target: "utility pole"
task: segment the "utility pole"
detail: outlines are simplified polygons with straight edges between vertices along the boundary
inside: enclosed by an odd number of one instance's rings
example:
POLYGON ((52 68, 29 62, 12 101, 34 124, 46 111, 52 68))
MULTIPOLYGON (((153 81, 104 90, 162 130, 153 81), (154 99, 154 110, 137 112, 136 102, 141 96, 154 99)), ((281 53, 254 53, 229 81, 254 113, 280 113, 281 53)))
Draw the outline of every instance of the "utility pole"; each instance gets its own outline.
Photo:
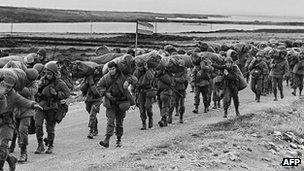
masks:
POLYGON ((13 32, 13 22, 11 22, 11 30, 10 31, 12 35, 13 32))

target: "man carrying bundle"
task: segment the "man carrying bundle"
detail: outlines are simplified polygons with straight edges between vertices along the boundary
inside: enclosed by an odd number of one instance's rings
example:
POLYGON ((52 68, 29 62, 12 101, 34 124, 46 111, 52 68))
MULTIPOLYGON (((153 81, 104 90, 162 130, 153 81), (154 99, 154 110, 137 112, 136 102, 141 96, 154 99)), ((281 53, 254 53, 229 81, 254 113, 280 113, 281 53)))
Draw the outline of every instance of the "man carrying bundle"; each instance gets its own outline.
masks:
POLYGON ((131 76, 127 77, 121 72, 115 62, 112 61, 108 63, 108 68, 109 72, 101 78, 97 84, 97 87, 101 96, 104 97, 103 105, 106 109, 106 115, 108 119, 107 121, 106 136, 104 140, 98 143, 102 146, 108 148, 109 146, 110 137, 114 134, 114 128, 117 138, 116 147, 122 147, 121 139, 123 134, 123 122, 127 111, 131 106, 135 105, 134 99, 128 89, 129 84, 136 85, 137 79, 131 76))
POLYGON ((16 84, 16 78, 12 77, 13 76, 6 75, 4 78, 0 83, 0 139, 0 170, 3 170, 3 168, 5 161, 7 161, 11 170, 15 170, 15 165, 17 161, 17 159, 9 153, 9 149, 8 144, 10 140, 12 140, 14 129, 14 116, 13 112, 15 107, 21 108, 34 109, 40 109, 41 111, 42 107, 39 104, 34 101, 29 100, 25 98, 20 95, 13 89, 16 84))
POLYGON ((142 122, 142 126, 141 130, 146 130, 147 127, 146 122, 147 116, 148 118, 148 127, 151 128, 153 127, 153 114, 152 109, 153 99, 156 95, 156 91, 153 85, 154 78, 154 74, 153 70, 145 66, 144 60, 143 62, 142 60, 136 63, 136 70, 135 70, 133 75, 138 79, 138 82, 134 88, 137 103, 140 111, 140 115, 142 122))
POLYGON ((248 68, 250 72, 251 76, 251 89, 255 94, 255 100, 258 102, 260 102, 260 98, 262 91, 263 80, 263 76, 268 70, 267 64, 262 60, 262 54, 263 53, 259 52, 256 54, 256 58, 251 61, 248 68))

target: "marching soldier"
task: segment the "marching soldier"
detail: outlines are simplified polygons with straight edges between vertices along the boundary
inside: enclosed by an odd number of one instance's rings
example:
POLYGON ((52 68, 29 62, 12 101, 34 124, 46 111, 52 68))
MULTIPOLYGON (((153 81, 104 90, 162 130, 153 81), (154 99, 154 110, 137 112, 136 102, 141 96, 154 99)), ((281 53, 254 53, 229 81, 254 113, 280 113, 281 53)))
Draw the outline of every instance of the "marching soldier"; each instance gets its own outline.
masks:
POLYGON ((187 75, 187 69, 185 66, 185 62, 183 61, 179 61, 179 65, 185 69, 181 72, 173 74, 174 83, 175 87, 174 85, 175 92, 174 90, 171 100, 171 104, 169 109, 169 113, 168 122, 170 125, 172 122, 172 115, 175 107, 176 115, 174 116, 179 116, 179 122, 182 123, 183 123, 183 117, 185 110, 185 105, 184 105, 186 94, 186 90, 188 82, 187 75))
POLYGON ((262 54, 263 53, 259 52, 256 54, 256 58, 252 60, 248 68, 250 72, 251 78, 251 89, 255 94, 255 100, 258 102, 260 102, 260 97, 262 92, 263 78, 264 73, 267 73, 268 68, 266 63, 262 60, 262 54))
POLYGON ((299 96, 303 95, 302 94, 303 86, 304 67, 304 52, 301 52, 299 56, 299 61, 293 68, 294 80, 293 78, 292 88, 294 89, 292 93, 295 97, 296 95, 297 88, 299 88, 299 96))
POLYGON ((97 117, 96 117, 100 110, 101 100, 102 102, 101 97, 96 87, 99 80, 101 74, 93 74, 86 77, 81 85, 81 91, 84 97, 86 97, 85 102, 86 106, 86 110, 89 114, 89 120, 88 127, 90 128, 89 133, 86 138, 93 139, 93 137, 98 135, 98 121, 97 117))
POLYGON ((53 144, 55 136, 55 128, 56 120, 55 116, 58 111, 61 100, 67 99, 70 95, 70 91, 64 81, 62 81, 59 75, 59 70, 57 64, 54 62, 48 62, 45 66, 45 76, 41 78, 39 87, 37 95, 39 104, 43 107, 43 110, 38 110, 35 116, 36 135, 38 143, 38 146, 34 154, 40 154, 44 152, 43 137, 43 126, 44 120, 46 121, 47 137, 47 142, 48 148, 46 152, 47 154, 51 154, 53 151, 53 144))
POLYGON ((170 86, 174 86, 174 82, 173 80, 172 73, 170 72, 165 68, 159 67, 161 68, 157 68, 157 70, 155 76, 157 80, 157 90, 158 90, 157 94, 157 98, 159 109, 160 109, 161 119, 158 123, 160 127, 164 127, 167 126, 168 122, 167 124, 168 118, 170 105, 172 94, 172 87, 170 86))
POLYGON ((198 113, 198 107, 200 103, 200 95, 201 93, 203 97, 204 109, 204 113, 206 113, 210 110, 209 109, 211 98, 208 96, 210 96, 211 86, 211 77, 210 77, 213 70, 213 67, 207 65, 205 60, 203 60, 202 62, 201 60, 200 66, 196 66, 193 73, 193 79, 195 83, 195 87, 194 91, 195 91, 194 101, 195 110, 194 108, 193 113, 198 113))
POLYGON ((13 89, 16 83, 16 79, 13 77, 9 76, 5 76, 3 80, 3 81, 0 82, 0 117, 1 118, 0 123, 0 170, 3 170, 3 168, 5 161, 7 161, 11 170, 15 170, 17 159, 9 153, 9 149, 8 144, 10 140, 12 140, 14 129, 14 118, 13 111, 15 107, 19 108, 36 109, 42 109, 42 108, 39 104, 34 101, 29 100, 25 98, 20 95, 13 89))
POLYGON ((238 116, 240 115, 239 110, 239 104, 238 89, 238 85, 239 77, 237 74, 238 66, 234 64, 233 65, 233 61, 231 57, 226 57, 225 60, 225 65, 221 65, 223 66, 213 64, 212 66, 216 69, 220 69, 224 71, 223 85, 222 88, 224 91, 224 97, 223 101, 224 109, 224 118, 227 118, 228 113, 228 109, 231 103, 231 98, 233 99, 235 108, 236 115, 238 116))
POLYGON ((135 105, 134 99, 128 89, 129 83, 133 85, 136 84, 137 80, 136 78, 131 76, 127 77, 123 75, 123 74, 118 68, 117 64, 113 62, 108 62, 108 68, 109 72, 100 79, 97 85, 101 97, 104 97, 103 105, 106 109, 106 115, 108 119, 107 121, 106 136, 104 140, 99 142, 100 145, 107 148, 109 147, 109 142, 110 138, 114 133, 114 127, 117 138, 116 147, 122 147, 121 139, 123 134, 123 122, 127 111, 131 106, 135 105))
POLYGON ((153 114, 152 109, 153 99, 156 95, 156 91, 153 86, 154 77, 154 73, 151 69, 146 67, 144 63, 144 61, 139 61, 136 65, 136 70, 135 70, 133 75, 138 79, 138 82, 135 87, 136 100, 140 111, 140 115, 142 122, 142 126, 141 130, 146 130, 147 127, 146 122, 147 117, 148 119, 148 127, 151 128, 153 127, 153 114))

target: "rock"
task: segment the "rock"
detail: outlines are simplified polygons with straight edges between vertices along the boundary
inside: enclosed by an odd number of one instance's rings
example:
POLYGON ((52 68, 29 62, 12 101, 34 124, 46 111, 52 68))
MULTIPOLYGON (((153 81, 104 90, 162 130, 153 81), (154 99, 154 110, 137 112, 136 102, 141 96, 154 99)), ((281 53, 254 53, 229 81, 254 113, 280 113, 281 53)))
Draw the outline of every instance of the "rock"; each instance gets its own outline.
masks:
POLYGON ((229 152, 229 150, 225 150, 222 152, 227 153, 229 152))
POLYGON ((234 143, 233 146, 235 147, 239 146, 238 145, 234 143))
POLYGON ((252 149, 248 147, 247 150, 248 151, 252 152, 253 150, 252 149))
POLYGON ((303 150, 304 150, 304 145, 299 145, 298 147, 303 150))
POLYGON ((299 138, 297 142, 299 143, 297 144, 304 145, 304 139, 303 138, 300 138, 300 140, 299 138))
POLYGON ((251 134, 251 136, 255 137, 259 136, 255 133, 251 134))
POLYGON ((181 160, 183 158, 185 158, 185 155, 180 155, 181 160))
POLYGON ((220 163, 223 164, 227 164, 227 161, 225 160, 221 160, 220 163))
POLYGON ((212 155, 216 157, 220 155, 216 153, 214 153, 214 154, 212 155))
POLYGON ((294 141, 294 137, 293 133, 291 134, 288 132, 289 133, 285 133, 281 134, 283 135, 283 140, 284 140, 288 142, 293 142, 294 141))
POLYGON ((238 158, 235 154, 231 153, 229 153, 229 159, 232 161, 236 161, 238 158))
POLYGON ((290 147, 294 149, 298 149, 298 146, 296 144, 292 143, 290 143, 290 147))
POLYGON ((269 162, 272 161, 268 158, 262 158, 261 160, 269 162))
POLYGON ((273 149, 268 150, 273 154, 274 154, 278 153, 273 149))
POLYGON ((161 150, 160 153, 163 154, 167 154, 169 153, 165 150, 161 150))
POLYGON ((282 136, 282 133, 279 131, 275 131, 274 130, 273 135, 278 136, 282 136))
POLYGON ((243 164, 239 167, 241 167, 248 170, 248 166, 245 164, 243 164))
POLYGON ((272 150, 278 151, 277 147, 276 146, 273 142, 268 142, 266 146, 267 149, 269 150, 274 149, 272 150))
POLYGON ((291 155, 293 157, 298 156, 298 155, 297 151, 287 151, 287 154, 291 155))
POLYGON ((297 155, 300 157, 302 157, 302 155, 303 155, 301 151, 297 151, 297 155))

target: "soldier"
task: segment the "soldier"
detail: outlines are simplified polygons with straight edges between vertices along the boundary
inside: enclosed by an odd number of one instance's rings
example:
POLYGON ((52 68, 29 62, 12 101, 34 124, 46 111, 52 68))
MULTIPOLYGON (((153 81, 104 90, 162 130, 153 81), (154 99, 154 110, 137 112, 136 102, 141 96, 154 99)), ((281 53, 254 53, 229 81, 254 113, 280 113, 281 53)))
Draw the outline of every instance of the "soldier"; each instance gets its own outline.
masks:
POLYGON ((213 71, 213 67, 211 66, 206 65, 206 61, 204 60, 200 62, 200 66, 196 66, 194 71, 193 74, 193 79, 195 84, 195 88, 194 90, 195 92, 194 101, 195 110, 194 108, 193 113, 198 113, 198 107, 200 103, 200 95, 201 93, 203 97, 204 109, 204 113, 207 113, 209 110, 210 103, 211 99, 210 98, 211 84, 211 72, 213 71))
POLYGON ((38 146, 34 154, 40 154, 44 152, 43 137, 43 126, 44 120, 46 120, 47 138, 47 142, 48 148, 46 152, 47 154, 51 154, 53 151, 53 144, 55 136, 55 125, 56 123, 55 116, 58 111, 61 100, 67 99, 70 95, 70 91, 64 81, 62 81, 59 75, 59 70, 57 64, 54 62, 48 62, 45 66, 45 76, 41 78, 39 87, 37 95, 39 104, 43 107, 43 110, 38 110, 35 116, 36 135, 38 143, 38 146))
POLYGON ((258 102, 260 102, 260 97, 262 92, 263 78, 263 74, 267 72, 268 68, 266 63, 262 60, 262 53, 260 52, 258 52, 255 59, 253 59, 249 65, 248 69, 249 69, 251 77, 251 89, 255 94, 255 100, 258 102))
POLYGON ((213 79, 213 88, 212 99, 214 103, 213 109, 221 108, 221 98, 222 100, 221 93, 222 93, 221 89, 221 85, 223 81, 223 74, 218 70, 215 71, 216 76, 213 79))
POLYGON ((39 63, 46 64, 48 61, 46 57, 46 53, 47 53, 45 49, 43 48, 42 48, 38 50, 37 53, 37 58, 35 58, 35 63, 39 63))
POLYGON ((172 122, 172 114, 175 107, 176 115, 174 116, 179 116, 179 122, 182 123, 183 123, 183 115, 185 111, 185 105, 184 105, 186 94, 186 90, 188 82, 187 75, 187 69, 185 66, 185 62, 183 61, 179 61, 179 65, 182 67, 184 67, 183 71, 173 74, 174 85, 174 91, 171 100, 171 104, 169 109, 169 113, 168 122, 170 125, 172 122))
MULTIPOLYGON (((21 150, 20 149, 21 154, 19 160, 17 161, 22 162, 26 162, 27 160, 27 155, 28 135, 28 128, 30 124, 31 120, 31 117, 33 117, 35 113, 35 111, 31 109, 25 108, 21 108, 16 110, 19 111, 15 114, 16 122, 17 132, 18 133, 14 134, 12 142, 10 148, 10 152, 14 152, 15 144, 17 136, 18 134, 18 144, 21 150)), ((26 69, 25 73, 27 77, 27 81, 26 85, 23 90, 18 93, 25 98, 30 100, 35 101, 35 96, 38 90, 38 82, 35 80, 38 78, 39 74, 37 70, 33 69, 26 69)))
POLYGON ((293 71, 292 71, 294 75, 294 83, 292 84, 292 88, 295 90, 291 93, 295 96, 296 96, 296 91, 298 87, 299 89, 299 96, 303 95, 302 94, 303 86, 304 67, 304 52, 301 52, 299 56, 299 62, 293 67, 293 71))
POLYGON ((239 110, 239 106, 238 87, 238 83, 239 77, 237 74, 238 66, 234 64, 233 65, 233 61, 231 57, 226 57, 225 60, 225 65, 221 65, 223 66, 213 64, 212 66, 216 69, 219 69, 224 70, 224 81, 222 89, 224 90, 224 97, 223 101, 224 105, 224 118, 227 118, 228 113, 228 109, 231 103, 231 98, 233 98, 235 109, 236 115, 238 116, 240 115, 239 110))
POLYGON ((136 96, 136 102, 138 105, 140 111, 140 115, 142 122, 142 126, 141 130, 146 130, 146 120, 148 117, 148 127, 151 128, 153 127, 153 114, 152 109, 153 99, 156 95, 156 91, 153 85, 154 77, 154 73, 151 68, 145 67, 144 61, 140 61, 136 63, 136 70, 135 70, 133 75, 138 79, 138 83, 136 84, 134 92, 135 92, 136 96))
POLYGON ((103 105, 106 109, 106 115, 108 119, 107 121, 106 136, 104 140, 99 142, 100 145, 107 148, 109 147, 109 142, 110 138, 114 133, 114 126, 116 130, 115 132, 117 137, 116 147, 122 147, 121 139, 123 134, 123 123, 125 116, 126 112, 131 106, 135 105, 134 99, 128 89, 129 83, 133 85, 137 82, 136 78, 130 76, 128 77, 124 76, 122 72, 118 68, 117 64, 113 62, 108 62, 108 68, 109 72, 100 79, 97 85, 101 97, 104 97, 103 105))
POLYGON ((172 73, 167 70, 167 69, 160 66, 157 70, 155 76, 157 79, 157 90, 158 90, 157 94, 157 98, 159 109, 160 109, 161 119, 158 123, 160 127, 164 127, 167 126, 168 122, 167 124, 171 98, 172 96, 172 87, 170 86, 174 86, 174 82, 172 77, 172 73))
POLYGON ((100 109, 101 102, 102 100, 100 95, 96 87, 101 75, 102 74, 93 74, 86 77, 81 85, 81 89, 80 89, 84 97, 86 97, 85 102, 86 106, 86 110, 89 114, 89 120, 88 127, 90 128, 89 133, 86 138, 93 139, 93 137, 98 135, 98 120, 96 116, 99 113, 100 109))
POLYGON ((14 129, 14 120, 13 111, 15 107, 19 108, 36 109, 42 109, 42 108, 39 104, 34 101, 33 101, 26 99, 17 93, 13 88, 14 87, 16 83, 16 79, 8 75, 4 77, 3 81, 0 82, 0 101, 6 103, 3 105, 2 103, 0 110, 1 123, 0 124, 0 170, 3 170, 3 168, 5 161, 7 161, 11 170, 15 170, 15 165, 17 161, 17 159, 9 153, 8 141, 12 140, 14 129))
POLYGON ((283 77, 284 79, 287 75, 289 71, 289 66, 287 60, 286 61, 285 56, 281 56, 284 55, 276 50, 273 53, 273 59, 270 65, 270 70, 271 68, 270 75, 272 78, 272 84, 274 96, 274 101, 278 101, 277 96, 277 88, 279 89, 281 98, 282 99, 284 98, 283 89, 283 77))

